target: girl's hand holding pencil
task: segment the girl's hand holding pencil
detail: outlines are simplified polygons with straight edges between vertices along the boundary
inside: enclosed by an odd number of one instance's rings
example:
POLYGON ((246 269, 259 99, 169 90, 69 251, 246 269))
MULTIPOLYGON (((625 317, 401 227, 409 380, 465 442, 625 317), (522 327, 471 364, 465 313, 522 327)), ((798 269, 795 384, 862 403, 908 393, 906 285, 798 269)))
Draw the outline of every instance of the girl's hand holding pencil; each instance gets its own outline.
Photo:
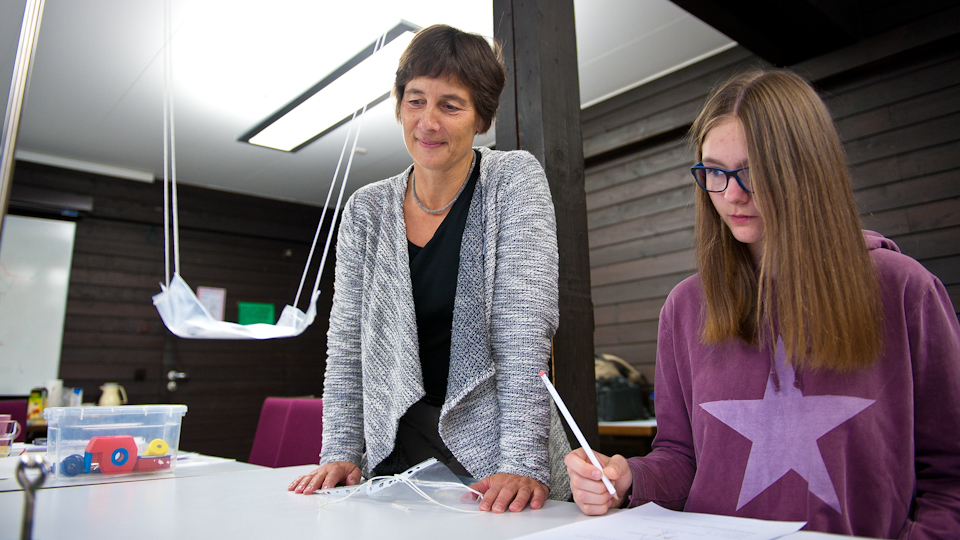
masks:
POLYGON ((569 453, 565 458, 571 482, 571 487, 575 501, 586 515, 601 515, 615 504, 620 504, 632 483, 632 473, 625 459, 618 455, 611 458, 593 452, 577 424, 544 371, 540 371, 539 375, 549 393, 577 439, 582 444, 580 448, 569 453))
POLYGON ((614 486, 617 495, 611 495, 602 481, 603 477, 598 469, 591 463, 584 448, 579 448, 569 453, 564 459, 570 478, 570 484, 574 500, 583 513, 587 515, 601 515, 605 513, 612 507, 620 507, 628 494, 633 482, 632 473, 626 460, 623 456, 617 455, 610 457, 594 452, 594 454, 603 467, 603 474, 614 486))

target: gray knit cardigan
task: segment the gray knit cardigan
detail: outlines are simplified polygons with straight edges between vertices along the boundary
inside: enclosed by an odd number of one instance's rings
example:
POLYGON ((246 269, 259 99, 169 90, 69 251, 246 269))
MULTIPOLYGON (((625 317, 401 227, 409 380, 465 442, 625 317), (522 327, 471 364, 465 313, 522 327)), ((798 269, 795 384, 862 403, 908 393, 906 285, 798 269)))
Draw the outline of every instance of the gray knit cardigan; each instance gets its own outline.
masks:
MULTIPOLYGON (((461 464, 477 479, 501 472, 531 477, 551 487, 551 498, 567 498, 570 483, 562 460, 569 448, 550 398, 537 374, 548 369, 552 338, 558 325, 558 257, 554 210, 547 180, 539 163, 527 151, 502 152, 481 148, 481 172, 463 233, 453 319, 450 364, 446 399, 441 409, 439 435, 461 464)), ((394 448, 399 418, 424 395, 403 208, 409 168, 400 175, 360 188, 345 205, 338 235, 334 294, 328 334, 328 356, 325 378, 321 464, 342 460, 358 464, 367 478, 379 467, 399 471, 413 464, 384 462, 394 448)))

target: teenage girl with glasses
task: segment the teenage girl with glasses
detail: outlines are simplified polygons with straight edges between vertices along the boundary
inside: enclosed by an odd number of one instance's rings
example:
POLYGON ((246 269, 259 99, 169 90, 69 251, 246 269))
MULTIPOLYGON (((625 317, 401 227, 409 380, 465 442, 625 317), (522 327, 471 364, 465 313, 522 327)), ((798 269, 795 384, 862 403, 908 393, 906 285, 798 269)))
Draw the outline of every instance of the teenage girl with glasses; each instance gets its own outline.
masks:
POLYGON ((656 373, 657 438, 646 457, 598 456, 618 495, 611 497, 580 449, 566 456, 575 501, 586 514, 603 514, 613 505, 635 506, 651 501, 670 509, 777 520, 805 521, 807 530, 885 538, 959 538, 960 526, 960 326, 943 283, 880 234, 861 230, 841 143, 826 107, 808 83, 788 71, 740 74, 713 92, 690 132, 700 163, 692 168, 696 183, 696 244, 699 273, 679 284, 669 295, 660 316, 656 373))

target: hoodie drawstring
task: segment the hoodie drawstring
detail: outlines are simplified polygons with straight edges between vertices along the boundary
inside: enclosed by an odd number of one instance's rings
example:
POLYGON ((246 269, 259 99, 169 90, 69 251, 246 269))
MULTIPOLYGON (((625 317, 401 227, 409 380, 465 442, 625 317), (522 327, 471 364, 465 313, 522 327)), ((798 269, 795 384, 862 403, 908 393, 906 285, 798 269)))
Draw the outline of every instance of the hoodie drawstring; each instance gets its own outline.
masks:
POLYGON ((780 379, 779 378, 776 367, 775 356, 776 347, 775 345, 770 354, 770 376, 774 385, 775 392, 779 393, 781 389, 780 379))

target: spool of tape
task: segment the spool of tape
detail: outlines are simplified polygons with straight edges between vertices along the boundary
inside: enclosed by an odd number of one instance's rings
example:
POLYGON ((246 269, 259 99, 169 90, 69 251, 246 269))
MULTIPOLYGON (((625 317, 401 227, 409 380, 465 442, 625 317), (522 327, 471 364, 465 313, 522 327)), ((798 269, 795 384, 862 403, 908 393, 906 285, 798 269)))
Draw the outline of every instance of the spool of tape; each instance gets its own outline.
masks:
POLYGON ((167 455, 169 449, 169 445, 162 439, 153 439, 149 444, 146 450, 144 451, 143 456, 162 456, 167 455))

